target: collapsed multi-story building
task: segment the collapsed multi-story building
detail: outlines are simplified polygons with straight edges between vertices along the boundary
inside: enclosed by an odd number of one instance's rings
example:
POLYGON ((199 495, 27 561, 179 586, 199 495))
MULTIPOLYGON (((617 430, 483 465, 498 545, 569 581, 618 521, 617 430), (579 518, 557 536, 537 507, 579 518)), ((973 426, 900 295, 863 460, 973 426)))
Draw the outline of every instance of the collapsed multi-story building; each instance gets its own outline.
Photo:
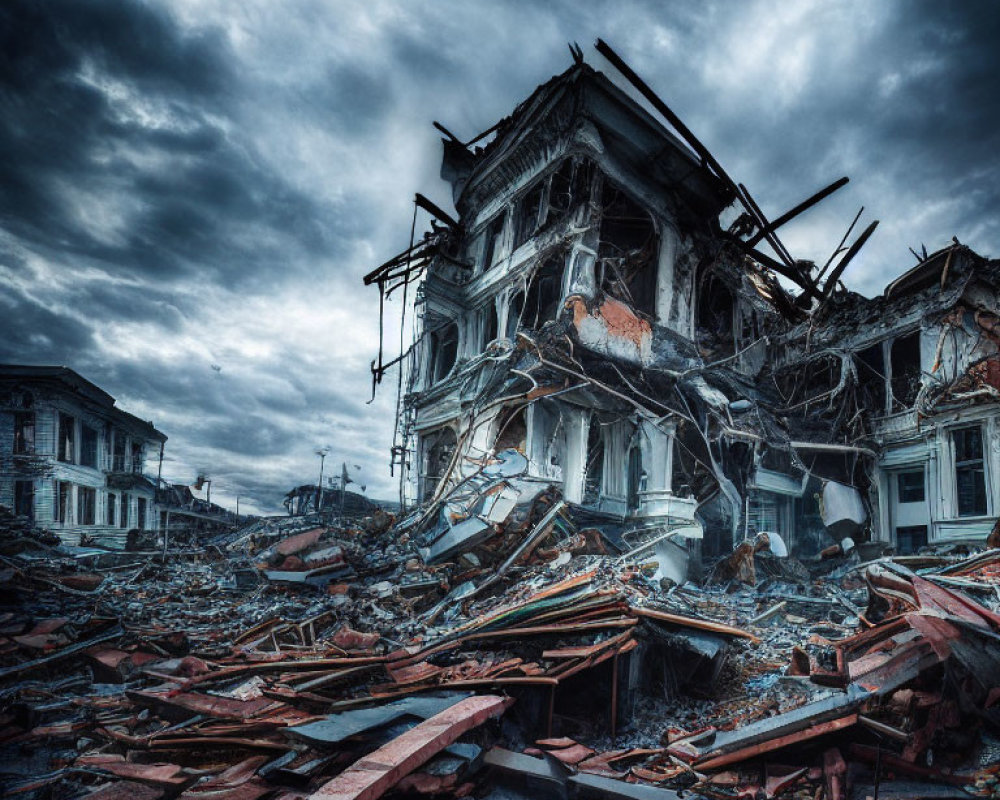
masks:
POLYGON ((987 537, 1000 511, 1000 262, 984 260, 958 241, 920 261, 873 300, 844 289, 839 277, 878 223, 873 223, 846 247, 852 228, 825 266, 791 258, 777 236, 778 227, 847 182, 843 178, 772 222, 767 220, 742 184, 736 184, 675 115, 605 44, 597 46, 664 119, 664 124, 609 78, 585 64, 578 49, 570 69, 542 85, 509 116, 469 143, 462 143, 445 129, 442 177, 451 183, 458 220, 418 194, 416 203, 435 217, 430 233, 365 277, 385 297, 415 289, 415 343, 394 359, 372 363, 376 383, 395 364, 401 369, 399 411, 393 453, 404 505, 431 505, 505 449, 518 449, 527 459, 527 475, 559 484, 563 497, 592 521, 652 532, 701 525, 707 553, 722 553, 753 532, 777 533, 796 552, 815 552, 846 535, 890 544, 907 553, 926 543, 987 537), (775 256, 758 248, 766 240, 775 256))

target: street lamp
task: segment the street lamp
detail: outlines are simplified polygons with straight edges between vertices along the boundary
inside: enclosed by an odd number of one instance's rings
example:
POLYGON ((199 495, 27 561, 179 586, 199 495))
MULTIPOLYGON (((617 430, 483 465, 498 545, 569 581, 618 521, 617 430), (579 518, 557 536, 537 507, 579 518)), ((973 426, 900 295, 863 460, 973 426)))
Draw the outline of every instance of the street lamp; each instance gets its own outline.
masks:
POLYGON ((317 502, 316 511, 320 514, 322 510, 323 490, 323 469, 326 455, 329 453, 330 448, 327 446, 319 448, 314 452, 321 457, 321 465, 319 477, 317 502))

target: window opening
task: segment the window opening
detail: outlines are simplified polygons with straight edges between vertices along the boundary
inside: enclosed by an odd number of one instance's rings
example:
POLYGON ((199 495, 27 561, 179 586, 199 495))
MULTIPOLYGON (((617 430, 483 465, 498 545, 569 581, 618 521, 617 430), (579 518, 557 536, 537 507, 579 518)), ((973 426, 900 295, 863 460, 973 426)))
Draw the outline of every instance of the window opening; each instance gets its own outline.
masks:
POLYGON ((912 334, 895 339, 891 344, 890 357, 892 373, 891 384, 892 394, 894 401, 904 408, 912 407, 920 387, 920 334, 918 330, 912 334))
POLYGON ((486 270, 493 266, 501 250, 501 240, 503 232, 506 212, 503 212, 494 217, 487 225, 485 230, 484 237, 483 270, 486 270))
POLYGON ((602 427, 596 416, 591 418, 588 431, 587 456, 583 504, 595 506, 599 503, 603 484, 603 474, 605 447, 602 427))
POLYGON ((655 315, 658 243, 655 225, 649 212, 612 184, 605 181, 602 198, 603 202, 598 253, 599 283, 604 292, 628 304, 635 310, 651 316, 655 315))
POLYGON ((514 237, 511 249, 515 250, 527 241, 537 230, 545 186, 545 182, 541 181, 525 193, 517 203, 515 215, 514 237))
POLYGON ((14 438, 13 451, 14 455, 31 454, 35 453, 35 412, 14 412, 14 438))
POLYGON ((987 502, 982 428, 978 425, 954 430, 952 434, 954 444, 958 516, 981 516, 987 514, 987 502))
POLYGON ((886 413, 886 374, 882 344, 878 343, 856 353, 856 360, 861 398, 864 405, 880 416, 886 413))
POLYGON ((96 430, 88 426, 84 425, 81 429, 81 443, 80 464, 84 466, 95 468, 97 467, 97 449, 98 435, 96 430))
POLYGON ((74 463, 75 459, 75 418, 66 414, 60 413, 59 418, 59 428, 58 461, 69 463, 74 463))
POLYGON ((923 502, 925 499, 924 470, 917 471, 901 472, 897 474, 897 489, 898 501, 902 503, 923 502))
POLYGON ((457 438, 455 432, 450 428, 445 428, 429 436, 425 443, 426 453, 422 498, 426 502, 432 498, 439 484, 444 478, 457 446, 457 438))
POLYGON ((15 482, 14 489, 14 512, 16 516, 26 517, 30 520, 34 520, 34 483, 30 480, 20 480, 15 482))
POLYGON ((77 488, 77 524, 82 525, 94 525, 96 520, 96 489, 81 486, 77 488))
POLYGON ((524 304, 522 319, 523 326, 530 329, 537 329, 545 322, 555 318, 558 311, 562 291, 563 261, 562 257, 554 257, 547 260, 533 275, 524 304))

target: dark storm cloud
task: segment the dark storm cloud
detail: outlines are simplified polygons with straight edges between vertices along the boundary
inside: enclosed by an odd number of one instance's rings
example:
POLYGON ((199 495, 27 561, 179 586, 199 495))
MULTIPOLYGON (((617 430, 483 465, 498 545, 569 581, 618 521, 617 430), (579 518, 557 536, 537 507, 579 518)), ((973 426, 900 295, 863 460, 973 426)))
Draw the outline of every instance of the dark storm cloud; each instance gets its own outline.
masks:
MULTIPOLYGON (((316 478, 318 445, 333 446, 327 465, 345 460, 365 465, 370 494, 395 496, 386 465, 394 411, 394 375, 370 406, 368 363, 376 348, 377 296, 358 277, 407 245, 415 190, 448 207, 451 189, 438 179, 440 139, 429 123, 437 119, 464 138, 490 127, 570 61, 565 42, 578 41, 590 63, 619 80, 591 45, 601 35, 645 78, 773 217, 844 173, 853 183, 781 232, 796 256, 824 260, 861 204, 883 224, 847 273, 851 287, 872 294, 912 262, 906 246, 941 247, 955 234, 983 253, 995 252, 1000 230, 1000 108, 993 83, 1000 69, 1000 18, 992 4, 920 2, 670 3, 643 0, 467 3, 450 2, 346 4, 328 0, 248 0, 233 7, 211 0, 13 2, 0 4, 0 305, 5 318, 0 360, 71 365, 169 434, 164 475, 188 482, 200 470, 215 476, 211 497, 275 510, 287 488, 316 478)), ((390 304, 387 343, 398 342, 396 303, 390 304)))
POLYGON ((230 102, 228 91, 239 80, 232 72, 233 56, 224 37, 217 31, 183 32, 163 9, 139 3, 70 2, 38 4, 13 2, 2 7, 0 78, 3 82, 0 178, 0 212, 7 228, 43 249, 57 243, 62 253, 102 260, 107 269, 165 282, 214 271, 220 278, 254 278, 293 248, 307 254, 336 252, 337 243, 321 220, 318 204, 262 165, 251 143, 223 129, 230 102), (284 232, 284 242, 254 235, 253 227, 284 232), (218 236, 219 229, 236 223, 244 228, 241 236, 218 236), (93 218, 97 213, 110 217, 107 232, 93 218), (91 215, 80 215, 80 201, 93 206, 91 215), (66 198, 67 184, 86 198, 66 198))

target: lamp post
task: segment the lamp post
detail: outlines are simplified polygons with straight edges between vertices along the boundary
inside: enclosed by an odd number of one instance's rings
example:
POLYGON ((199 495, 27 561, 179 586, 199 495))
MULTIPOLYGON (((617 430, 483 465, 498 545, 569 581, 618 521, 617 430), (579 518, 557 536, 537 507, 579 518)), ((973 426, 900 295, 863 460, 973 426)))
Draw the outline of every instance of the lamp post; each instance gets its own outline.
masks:
POLYGON ((321 457, 321 465, 319 477, 316 512, 321 513, 322 509, 323 491, 323 473, 325 458, 331 448, 328 447, 321 447, 314 452, 321 457))

